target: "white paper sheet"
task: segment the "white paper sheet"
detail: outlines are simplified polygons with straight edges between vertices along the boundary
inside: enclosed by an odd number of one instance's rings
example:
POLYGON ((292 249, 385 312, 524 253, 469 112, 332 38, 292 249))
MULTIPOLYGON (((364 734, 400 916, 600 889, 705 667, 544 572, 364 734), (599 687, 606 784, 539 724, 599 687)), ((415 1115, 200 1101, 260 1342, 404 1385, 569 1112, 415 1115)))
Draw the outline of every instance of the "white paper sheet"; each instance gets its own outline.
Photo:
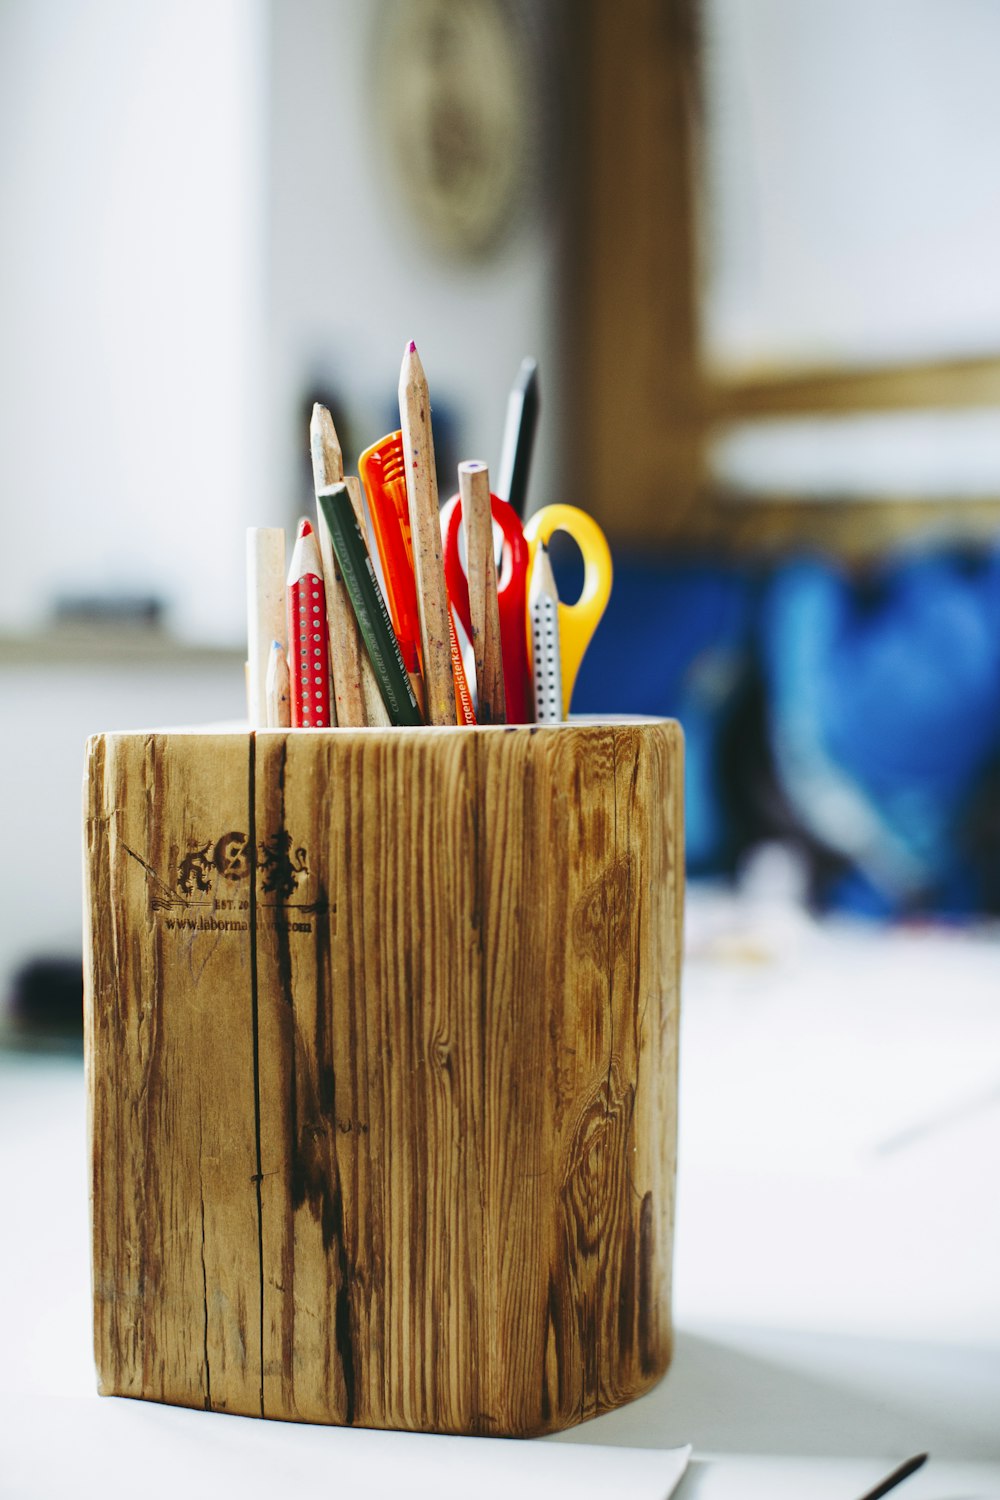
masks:
POLYGON ((0 1414, 0 1492, 6 1500, 50 1500, 61 1494, 81 1500, 222 1500, 237 1493, 241 1500, 289 1498, 299 1500, 542 1500, 569 1494, 577 1500, 608 1500, 609 1495, 627 1495, 630 1500, 668 1500, 687 1467, 691 1448, 664 1450, 430 1436, 311 1426, 220 1415, 115 1398, 54 1398, 5 1396, 0 1414))

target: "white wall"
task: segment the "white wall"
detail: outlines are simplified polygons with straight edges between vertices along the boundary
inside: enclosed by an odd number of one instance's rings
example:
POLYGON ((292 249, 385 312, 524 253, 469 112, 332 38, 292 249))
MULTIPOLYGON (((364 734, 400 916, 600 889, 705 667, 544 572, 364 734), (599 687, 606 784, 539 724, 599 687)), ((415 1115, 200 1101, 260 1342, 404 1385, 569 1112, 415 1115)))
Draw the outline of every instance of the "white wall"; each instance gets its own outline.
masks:
POLYGON ((454 408, 468 454, 497 460, 507 391, 524 353, 537 354, 549 399, 539 442, 537 494, 549 491, 554 441, 554 241, 539 213, 496 256, 474 266, 448 263, 428 252, 394 206, 374 144, 379 100, 372 53, 382 6, 347 0, 172 0, 164 6, 121 0, 5 0, 0 7, 0 170, 5 228, 0 253, 0 453, 6 544, 0 553, 0 633, 29 630, 44 620, 55 592, 153 591, 167 598, 172 631, 186 639, 237 643, 243 629, 243 530, 247 524, 288 524, 302 507, 305 446, 298 407, 315 378, 332 380, 343 393, 361 445, 383 434, 406 340, 417 338, 436 400, 454 408))
POLYGON ((24 631, 42 621, 58 587, 81 591, 154 590, 167 596, 176 633, 195 639, 237 639, 242 595, 242 530, 259 504, 261 465, 256 448, 263 352, 261 132, 264 116, 264 0, 173 0, 160 5, 121 0, 6 0, 0 8, 0 174, 4 224, 0 260, 0 456, 5 545, 0 552, 0 631, 24 631))

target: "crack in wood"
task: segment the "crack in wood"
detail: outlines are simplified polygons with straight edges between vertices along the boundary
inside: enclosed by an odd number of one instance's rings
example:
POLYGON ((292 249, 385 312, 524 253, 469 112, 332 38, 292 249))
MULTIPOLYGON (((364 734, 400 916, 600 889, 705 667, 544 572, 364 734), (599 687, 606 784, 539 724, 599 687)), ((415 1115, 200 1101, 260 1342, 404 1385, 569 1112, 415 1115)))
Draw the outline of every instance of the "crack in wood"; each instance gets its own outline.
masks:
MULTIPOLYGON (((249 937, 254 1118, 255 1172, 252 1179, 255 1187, 258 1244, 259 1300, 258 1357, 259 1371, 259 1409, 261 1417, 265 1415, 264 1358, 265 1302, 262 1187, 263 1179, 261 1135, 260 1030, 258 980, 256 878, 250 880, 248 921, 249 937)), ((248 825, 256 839, 256 733, 251 729, 248 738, 248 825)))

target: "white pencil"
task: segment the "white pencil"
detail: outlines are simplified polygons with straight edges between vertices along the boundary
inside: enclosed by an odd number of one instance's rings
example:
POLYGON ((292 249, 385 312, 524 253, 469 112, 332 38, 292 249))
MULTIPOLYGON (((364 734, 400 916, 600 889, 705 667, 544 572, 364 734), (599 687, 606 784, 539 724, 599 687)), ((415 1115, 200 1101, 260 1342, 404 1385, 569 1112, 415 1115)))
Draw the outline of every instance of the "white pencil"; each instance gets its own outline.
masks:
POLYGON ((532 674, 536 723, 561 722, 563 717, 559 625, 558 616, 559 600, 547 547, 540 541, 535 552, 530 580, 528 600, 532 653, 532 674))
POLYGON ((413 340, 404 352, 398 393, 414 566, 422 647, 422 663, 428 723, 436 725, 454 725, 457 720, 455 685, 452 663, 452 628, 444 576, 435 461, 427 381, 413 340))

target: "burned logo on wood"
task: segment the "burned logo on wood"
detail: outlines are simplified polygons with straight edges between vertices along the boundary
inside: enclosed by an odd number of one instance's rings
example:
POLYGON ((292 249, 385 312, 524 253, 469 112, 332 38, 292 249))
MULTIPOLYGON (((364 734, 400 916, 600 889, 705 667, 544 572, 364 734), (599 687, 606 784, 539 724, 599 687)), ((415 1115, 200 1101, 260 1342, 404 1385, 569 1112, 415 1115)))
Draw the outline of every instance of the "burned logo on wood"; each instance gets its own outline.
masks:
POLYGON ((176 884, 177 891, 186 896, 211 892, 215 875, 235 884, 250 878, 256 870, 261 870, 263 891, 284 900, 294 895, 300 877, 308 872, 307 854, 303 847, 295 847, 288 829, 280 828, 255 847, 246 833, 235 830, 227 831, 214 841, 210 840, 188 851, 179 862, 176 884))

